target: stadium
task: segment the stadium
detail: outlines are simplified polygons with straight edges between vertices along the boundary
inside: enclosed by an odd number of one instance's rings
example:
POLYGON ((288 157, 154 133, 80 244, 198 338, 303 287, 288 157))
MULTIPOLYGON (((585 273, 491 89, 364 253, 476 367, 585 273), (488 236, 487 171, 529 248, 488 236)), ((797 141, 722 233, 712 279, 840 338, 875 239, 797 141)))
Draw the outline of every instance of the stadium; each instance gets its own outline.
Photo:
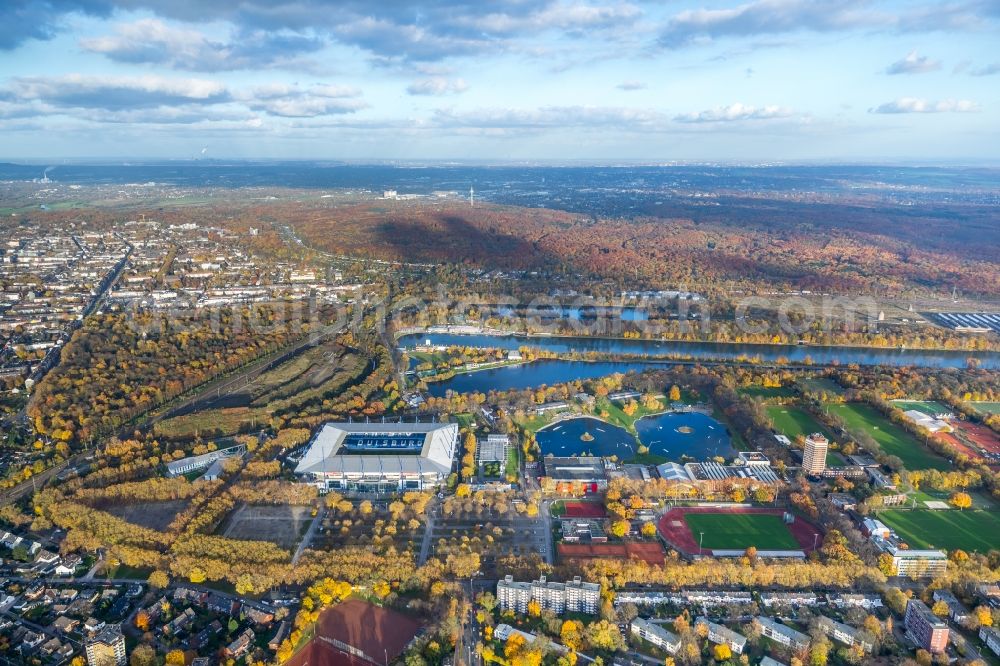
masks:
POLYGON ((295 473, 317 485, 323 493, 331 490, 373 493, 384 493, 431 488, 443 483, 451 471, 458 440, 458 424, 426 423, 327 423, 321 427, 297 466, 295 473))
POLYGON ((747 547, 754 546, 761 557, 803 558, 822 542, 822 532, 808 521, 779 509, 740 507, 705 506, 701 507, 675 507, 666 512, 659 521, 659 532, 667 543, 684 554, 695 556, 735 557, 743 555, 747 547))

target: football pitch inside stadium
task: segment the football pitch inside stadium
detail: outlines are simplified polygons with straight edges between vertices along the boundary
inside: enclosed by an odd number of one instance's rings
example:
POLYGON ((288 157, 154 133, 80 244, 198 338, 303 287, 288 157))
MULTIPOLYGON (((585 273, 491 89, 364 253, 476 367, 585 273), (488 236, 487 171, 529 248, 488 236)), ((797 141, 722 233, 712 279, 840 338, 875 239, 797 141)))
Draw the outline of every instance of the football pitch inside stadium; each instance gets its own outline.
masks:
POLYGON ((752 513, 690 513, 683 516, 696 540, 703 533, 701 545, 704 549, 721 550, 740 550, 752 546, 760 550, 798 550, 802 548, 795 539, 780 515, 752 513))

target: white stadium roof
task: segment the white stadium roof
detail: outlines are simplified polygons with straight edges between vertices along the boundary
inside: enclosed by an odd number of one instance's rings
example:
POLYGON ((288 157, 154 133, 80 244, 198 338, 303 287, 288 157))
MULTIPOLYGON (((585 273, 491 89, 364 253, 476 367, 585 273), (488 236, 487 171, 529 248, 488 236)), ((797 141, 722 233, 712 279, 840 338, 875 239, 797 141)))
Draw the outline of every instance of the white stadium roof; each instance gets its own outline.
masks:
POLYGON ((296 468, 296 474, 329 475, 415 475, 432 474, 447 475, 451 469, 457 443, 458 425, 446 423, 327 423, 320 429, 296 468), (362 453, 350 453, 341 449, 349 435, 366 435, 375 438, 390 438, 394 435, 411 439, 423 438, 420 450, 401 454, 390 445, 383 448, 376 445, 362 453))

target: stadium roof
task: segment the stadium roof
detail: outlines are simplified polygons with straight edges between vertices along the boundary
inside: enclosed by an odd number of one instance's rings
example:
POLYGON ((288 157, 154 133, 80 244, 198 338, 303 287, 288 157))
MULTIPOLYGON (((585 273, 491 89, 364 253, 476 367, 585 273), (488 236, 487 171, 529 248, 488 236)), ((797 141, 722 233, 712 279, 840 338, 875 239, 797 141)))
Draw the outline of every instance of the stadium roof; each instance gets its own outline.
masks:
POLYGON ((457 442, 458 424, 434 423, 327 423, 319 431, 295 470, 297 474, 333 475, 352 474, 449 474, 457 442), (420 445, 419 452, 410 445, 415 440, 420 445), (344 443, 349 441, 350 453, 344 443))

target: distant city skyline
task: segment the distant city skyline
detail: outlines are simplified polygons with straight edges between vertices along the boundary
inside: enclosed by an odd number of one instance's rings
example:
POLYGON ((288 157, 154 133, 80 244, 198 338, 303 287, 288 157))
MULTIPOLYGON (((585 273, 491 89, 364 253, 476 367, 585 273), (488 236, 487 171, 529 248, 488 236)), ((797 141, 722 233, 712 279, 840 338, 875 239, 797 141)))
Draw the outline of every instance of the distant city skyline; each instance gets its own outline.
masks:
POLYGON ((1000 4, 995 0, 884 2, 873 0, 775 0, 655 2, 530 0, 391 1, 197 2, 190 0, 27 0, 0 6, 0 159, 294 159, 511 162, 531 161, 636 162, 997 162, 1000 146, 1000 4))

